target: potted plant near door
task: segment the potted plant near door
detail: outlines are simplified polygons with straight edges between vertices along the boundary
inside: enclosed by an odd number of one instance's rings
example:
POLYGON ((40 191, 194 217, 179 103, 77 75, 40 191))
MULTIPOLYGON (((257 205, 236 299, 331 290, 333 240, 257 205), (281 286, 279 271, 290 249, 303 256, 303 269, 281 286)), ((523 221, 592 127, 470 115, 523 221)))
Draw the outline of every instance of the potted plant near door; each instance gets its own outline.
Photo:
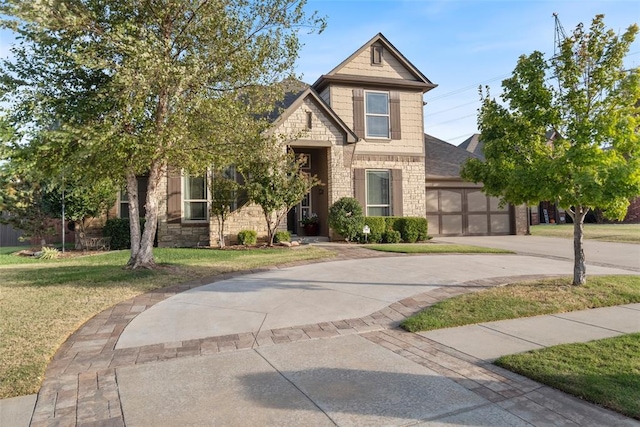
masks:
POLYGON ((304 217, 300 222, 305 232, 305 235, 310 236, 317 236, 319 233, 319 219, 317 214, 313 213, 308 216, 304 217))

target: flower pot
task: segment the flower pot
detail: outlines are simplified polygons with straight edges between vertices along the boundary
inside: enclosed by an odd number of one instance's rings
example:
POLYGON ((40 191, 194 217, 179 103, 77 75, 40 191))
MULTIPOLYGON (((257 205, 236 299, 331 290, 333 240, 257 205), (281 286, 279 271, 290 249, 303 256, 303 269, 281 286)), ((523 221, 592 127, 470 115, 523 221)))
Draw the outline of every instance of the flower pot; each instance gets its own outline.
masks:
POLYGON ((310 236, 317 236, 319 233, 319 224, 315 223, 311 223, 307 224, 304 224, 303 226, 305 233, 305 235, 310 236))

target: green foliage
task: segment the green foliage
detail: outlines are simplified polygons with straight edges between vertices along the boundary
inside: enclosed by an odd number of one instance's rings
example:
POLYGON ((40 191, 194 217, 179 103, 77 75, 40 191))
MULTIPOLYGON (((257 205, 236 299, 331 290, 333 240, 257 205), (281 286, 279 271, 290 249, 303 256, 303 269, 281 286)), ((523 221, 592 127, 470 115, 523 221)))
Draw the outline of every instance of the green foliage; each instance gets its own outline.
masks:
POLYGON ((397 231, 402 242, 411 243, 427 240, 427 219, 418 217, 365 217, 365 224, 369 226, 370 230, 370 234, 366 240, 361 230, 357 237, 360 242, 379 243, 397 243, 394 233, 386 233, 389 231, 397 231))
MULTIPOLYGON (((68 0, 49 2, 9 0, 0 3, 1 26, 16 32, 19 36, 10 56, 0 67, 0 100, 15 131, 5 145, 12 159, 18 153, 28 160, 31 168, 41 170, 53 179, 63 176, 81 179, 90 184, 105 176, 120 184, 136 175, 148 174, 146 219, 150 229, 140 237, 135 232, 132 237, 132 266, 153 266, 152 246, 156 226, 160 193, 155 184, 166 177, 168 166, 190 170, 203 170, 211 165, 237 162, 259 150, 255 143, 270 125, 267 116, 283 93, 281 81, 291 75, 300 47, 298 31, 323 31, 326 22, 314 13, 308 17, 304 0, 276 0, 221 2, 213 1, 191 2, 68 0)), ((132 201, 137 195, 137 187, 128 190, 132 201)))
POLYGON ((355 198, 347 197, 343 197, 337 201, 330 207, 328 221, 331 228, 337 233, 344 237, 348 241, 354 241, 361 232, 365 222, 362 208, 359 203, 355 198))
MULTIPOLYGON (((103 236, 107 237, 111 237, 110 246, 112 250, 128 249, 131 247, 130 236, 130 220, 127 218, 108 218, 106 221, 102 231, 103 236)), ((145 219, 140 217, 140 222, 141 228, 144 228, 145 219)))
POLYGON ((404 217, 398 219, 395 223, 393 228, 399 231, 402 237, 402 240, 407 243, 414 243, 418 241, 423 241, 427 239, 427 234, 428 226, 426 218, 414 217, 404 217))
MULTIPOLYGON (((541 52, 521 56, 511 77, 503 81, 502 103, 490 97, 489 90, 481 94, 482 104, 478 120, 486 161, 472 159, 464 165, 461 174, 464 179, 483 183, 485 192, 513 204, 536 204, 543 200, 555 201, 568 212, 576 224, 581 225, 589 209, 601 208, 608 219, 623 219, 630 199, 640 194, 640 102, 640 68, 625 69, 623 61, 638 32, 638 26, 634 23, 621 35, 604 27, 603 15, 596 15, 587 31, 582 24, 561 42, 560 53, 548 61, 541 52)), ((574 284, 584 284, 584 256, 581 243, 576 243, 574 284)), ((575 227, 575 242, 581 241, 582 228, 575 227)))
POLYGON ((275 233, 275 237, 274 240, 276 243, 285 242, 290 242, 291 240, 291 236, 289 232, 287 231, 279 231, 275 233))
POLYGON ((386 217, 369 216, 371 217, 365 217, 364 220, 365 225, 369 226, 370 232, 366 238, 364 235, 359 236, 358 240, 362 243, 366 241, 370 243, 377 243, 382 242, 382 237, 387 228, 386 221, 386 217))
POLYGON ((286 216, 288 211, 300 202, 313 187, 320 184, 319 179, 300 170, 305 159, 296 159, 295 153, 288 151, 274 138, 264 138, 265 147, 245 164, 238 167, 246 182, 245 186, 249 199, 261 207, 263 212, 267 227, 267 237, 269 245, 272 245, 276 230, 281 222, 286 216))
POLYGON ((238 234, 238 240, 239 244, 244 245, 255 245, 257 242, 257 232, 254 230, 241 230, 238 234))
POLYGON ((382 243, 398 243, 402 240, 400 232, 395 230, 387 229, 382 235, 382 243))
POLYGON ((51 247, 43 246, 40 252, 35 257, 41 260, 48 260, 57 259, 60 255, 59 251, 55 248, 51 247))

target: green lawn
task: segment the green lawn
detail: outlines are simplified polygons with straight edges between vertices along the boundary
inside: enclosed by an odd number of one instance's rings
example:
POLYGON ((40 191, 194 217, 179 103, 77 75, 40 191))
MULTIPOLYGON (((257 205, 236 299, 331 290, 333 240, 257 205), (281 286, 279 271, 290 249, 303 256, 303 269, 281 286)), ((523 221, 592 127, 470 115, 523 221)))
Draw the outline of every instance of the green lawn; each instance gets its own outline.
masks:
POLYGON ((565 312, 593 308, 640 302, 640 276, 593 276, 588 278, 585 286, 571 286, 571 278, 565 278, 519 283, 490 289, 475 293, 465 294, 439 302, 402 322, 401 326, 411 332, 430 330, 491 321, 565 312))
MULTIPOLYGON (((463 295, 442 301, 403 322, 401 326, 405 329, 414 332, 499 320, 640 302, 640 276, 593 276, 588 278, 586 286, 572 287, 570 278, 518 283, 463 295)), ((565 345, 499 358, 497 364, 540 382, 633 417, 640 419, 640 333, 582 344, 565 345)))
POLYGON ((332 257, 334 253, 318 248, 306 247, 296 250, 282 249, 230 250, 186 249, 155 249, 154 254, 161 267, 154 271, 130 271, 122 268, 128 259, 129 251, 116 251, 103 254, 44 261, 10 255, 13 249, 5 248, 0 249, 0 337, 0 399, 34 393, 38 391, 46 366, 57 349, 73 331, 96 314, 117 303, 156 288, 222 273, 302 260, 332 257))
POLYGON ((613 338, 599 340, 585 343, 561 345, 520 354, 505 356, 494 362, 498 365, 586 400, 606 407, 628 416, 640 419, 640 332, 613 338))
POLYGON ((415 243, 413 244, 370 244, 363 246, 369 249, 386 252, 416 254, 432 254, 455 253, 462 253, 466 254, 473 253, 490 253, 497 254, 514 253, 509 251, 498 249, 466 245, 445 244, 433 243, 415 243))
MULTIPOLYGON (((636 243, 640 244, 640 224, 584 224, 585 239, 595 239, 604 241, 630 243, 636 243)), ((560 237, 565 238, 573 238, 573 224, 547 224, 543 225, 530 226, 531 234, 535 236, 560 237)))

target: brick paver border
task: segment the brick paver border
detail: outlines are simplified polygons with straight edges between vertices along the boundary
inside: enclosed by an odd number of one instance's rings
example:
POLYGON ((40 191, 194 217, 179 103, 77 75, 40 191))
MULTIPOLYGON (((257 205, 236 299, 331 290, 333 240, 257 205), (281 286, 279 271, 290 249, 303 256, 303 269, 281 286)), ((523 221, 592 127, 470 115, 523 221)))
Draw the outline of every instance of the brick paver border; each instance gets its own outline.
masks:
MULTIPOLYGON (((51 426, 125 426, 117 385, 116 368, 159 361, 267 346, 296 341, 335 337, 350 334, 358 334, 407 358, 448 376, 467 388, 493 401, 523 394, 541 386, 537 384, 509 372, 450 349, 420 336, 402 331, 397 327, 402 320, 439 301, 458 295, 518 281, 536 278, 541 276, 519 276, 471 281, 455 286, 446 286, 399 301, 366 317, 249 333, 245 333, 122 349, 115 349, 118 338, 132 319, 159 302, 189 289, 238 276, 298 265, 336 260, 336 258, 290 263, 282 266, 230 273, 154 290, 120 303, 96 315, 71 335, 59 349, 46 369, 45 378, 38 395, 31 423, 32 427, 51 426), (493 379, 484 385, 482 379, 488 376, 493 379), (433 362, 435 354, 440 362, 433 362)), ((338 259, 359 259, 389 256, 411 256, 372 251, 355 245, 335 245, 330 248, 338 253, 338 259)))

